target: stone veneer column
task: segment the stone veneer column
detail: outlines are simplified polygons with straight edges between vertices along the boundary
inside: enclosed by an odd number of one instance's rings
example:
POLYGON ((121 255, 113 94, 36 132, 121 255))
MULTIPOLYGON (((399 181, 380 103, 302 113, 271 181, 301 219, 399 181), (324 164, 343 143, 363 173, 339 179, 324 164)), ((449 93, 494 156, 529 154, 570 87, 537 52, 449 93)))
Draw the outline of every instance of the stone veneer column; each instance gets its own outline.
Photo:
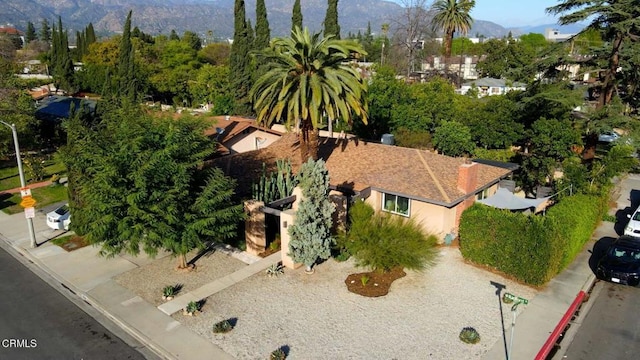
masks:
POLYGON ((303 265, 300 263, 295 263, 292 258, 288 255, 289 251, 289 243, 291 239, 287 229, 294 223, 296 210, 290 209, 280 212, 280 225, 281 245, 281 249, 282 265, 287 268, 294 269, 298 268, 303 265))
POLYGON ((331 231, 335 234, 339 231, 346 229, 347 219, 347 197, 343 195, 341 191, 332 190, 329 194, 329 199, 331 203, 335 205, 335 209, 332 215, 332 227, 331 231))
POLYGON ((246 251, 251 254, 257 255, 266 250, 266 238, 265 215, 261 210, 265 203, 261 201, 251 200, 244 203, 244 208, 248 215, 247 219, 245 221, 245 231, 246 251))

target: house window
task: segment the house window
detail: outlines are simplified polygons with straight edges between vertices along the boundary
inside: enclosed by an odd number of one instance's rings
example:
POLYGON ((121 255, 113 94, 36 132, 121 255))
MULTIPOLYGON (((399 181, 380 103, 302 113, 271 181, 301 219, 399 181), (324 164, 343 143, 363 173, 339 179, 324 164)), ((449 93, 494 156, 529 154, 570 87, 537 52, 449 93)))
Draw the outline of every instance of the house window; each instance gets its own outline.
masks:
POLYGON ((383 193, 382 200, 382 210, 395 214, 406 216, 410 216, 410 203, 408 198, 400 196, 383 193))
POLYGON ((489 189, 485 189, 482 191, 477 193, 476 198, 478 200, 482 200, 486 199, 489 195, 489 189))

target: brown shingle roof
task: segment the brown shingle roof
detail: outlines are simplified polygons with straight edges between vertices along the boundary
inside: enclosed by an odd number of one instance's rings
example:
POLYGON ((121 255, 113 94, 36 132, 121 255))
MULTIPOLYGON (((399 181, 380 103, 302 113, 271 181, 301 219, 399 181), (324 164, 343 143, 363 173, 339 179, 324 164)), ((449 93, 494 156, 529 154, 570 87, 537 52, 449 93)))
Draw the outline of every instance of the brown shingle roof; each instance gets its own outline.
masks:
MULTIPOLYGON (((437 154, 428 151, 367 142, 356 139, 321 139, 319 157, 323 158, 329 171, 331 184, 359 191, 368 187, 442 205, 452 206, 459 202, 467 195, 457 187, 459 166, 466 161, 462 158, 455 158, 437 154)), ((216 162, 226 173, 239 181, 239 193, 250 189, 251 183, 260 177, 263 161, 267 167, 267 171, 274 171, 276 159, 287 158, 291 160, 294 171, 298 171, 300 164, 297 135, 289 133, 267 148, 236 155, 220 158, 216 162)), ((509 169, 478 163, 478 176, 476 189, 487 187, 510 173, 509 169)))

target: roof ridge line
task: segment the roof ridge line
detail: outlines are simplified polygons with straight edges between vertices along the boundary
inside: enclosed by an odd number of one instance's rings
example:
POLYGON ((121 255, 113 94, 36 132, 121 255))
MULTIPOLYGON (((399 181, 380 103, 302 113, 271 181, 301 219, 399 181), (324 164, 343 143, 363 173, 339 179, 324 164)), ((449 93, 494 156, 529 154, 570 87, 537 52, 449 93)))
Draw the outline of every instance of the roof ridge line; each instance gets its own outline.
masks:
POLYGON ((425 167, 427 171, 433 180, 436 186, 446 201, 448 203, 452 202, 451 201, 446 192, 433 172, 426 161, 423 157, 419 149, 415 149, 421 161, 425 167))

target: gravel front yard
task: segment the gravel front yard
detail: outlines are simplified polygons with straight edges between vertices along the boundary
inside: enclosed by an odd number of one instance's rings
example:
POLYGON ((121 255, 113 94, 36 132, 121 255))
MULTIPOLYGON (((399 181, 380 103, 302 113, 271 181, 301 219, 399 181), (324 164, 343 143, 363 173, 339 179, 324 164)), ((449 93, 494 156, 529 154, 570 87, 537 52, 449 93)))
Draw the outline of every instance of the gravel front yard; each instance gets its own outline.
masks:
MULTIPOLYGON (((238 359, 267 359, 271 351, 283 346, 289 349, 289 359, 479 359, 498 341, 502 341, 500 305, 503 309, 505 325, 511 322, 510 305, 501 304, 490 281, 506 284, 506 291, 530 299, 536 294, 535 290, 465 263, 456 247, 441 247, 438 265, 421 273, 408 271, 407 276, 394 282, 388 295, 380 298, 367 298, 348 292, 344 280, 349 274, 364 271, 354 267, 351 261, 341 263, 330 260, 318 266, 314 275, 306 275, 302 269, 288 270, 277 278, 270 278, 262 272, 207 298, 201 314, 191 317, 176 313, 174 318, 238 359), (473 346, 457 339, 461 329, 468 326, 477 328, 482 340, 473 346), (229 333, 221 335, 212 333, 212 324, 225 319, 237 319, 236 327, 229 333)), ((147 270, 142 268, 132 277, 124 275, 121 283, 125 286, 143 286, 150 282, 149 278, 163 277, 162 273, 175 271, 167 264, 147 270)), ((218 276, 231 271, 228 260, 238 261, 232 258, 222 259, 222 254, 198 260, 203 268, 212 270, 216 261, 224 264, 214 270, 218 276)), ((157 299, 158 290, 154 288, 151 300, 157 299)), ((186 277, 201 277, 200 271, 186 277)))

